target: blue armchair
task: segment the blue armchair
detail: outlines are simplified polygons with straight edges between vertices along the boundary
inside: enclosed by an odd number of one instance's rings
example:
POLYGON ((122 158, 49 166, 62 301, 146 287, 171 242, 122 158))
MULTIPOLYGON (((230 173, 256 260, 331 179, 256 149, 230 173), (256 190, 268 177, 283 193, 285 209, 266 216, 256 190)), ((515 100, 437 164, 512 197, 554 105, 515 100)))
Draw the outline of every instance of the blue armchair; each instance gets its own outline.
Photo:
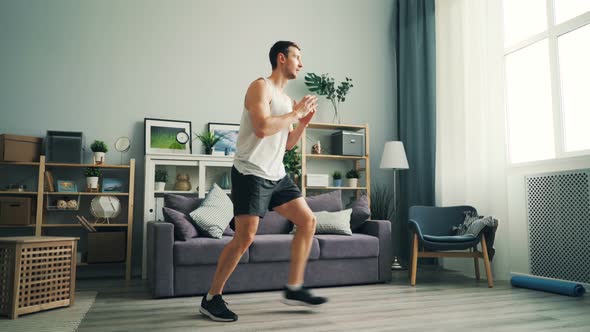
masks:
POLYGON ((463 223, 465 216, 465 211, 472 211, 476 213, 475 207, 467 206, 439 207, 419 206, 412 206, 409 210, 409 219, 408 224, 409 228, 412 233, 412 256, 410 261, 411 285, 415 287, 416 281, 417 261, 419 257, 465 257, 474 259, 476 280, 480 280, 479 265, 478 259, 483 258, 487 276, 488 286, 493 288, 493 281, 490 261, 488 253, 486 240, 483 230, 478 236, 468 235, 460 236, 454 235, 452 227, 463 223), (478 251, 477 245, 481 243, 482 251, 478 251), (467 250, 471 250, 468 252, 456 251, 459 250, 467 250), (423 252, 418 250, 419 246, 423 248, 423 252))

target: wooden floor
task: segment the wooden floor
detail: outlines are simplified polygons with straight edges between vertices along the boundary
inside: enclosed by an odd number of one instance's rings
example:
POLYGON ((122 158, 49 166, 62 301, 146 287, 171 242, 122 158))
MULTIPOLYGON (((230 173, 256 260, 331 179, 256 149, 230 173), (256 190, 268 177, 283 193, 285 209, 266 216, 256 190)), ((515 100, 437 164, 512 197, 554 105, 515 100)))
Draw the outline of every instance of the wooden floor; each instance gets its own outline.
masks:
POLYGON ((230 308, 239 315, 239 321, 231 323, 217 323, 209 320, 196 311, 201 297, 187 297, 155 300, 150 298, 145 282, 136 279, 126 286, 121 280, 78 281, 78 290, 97 290, 98 294, 94 304, 78 328, 79 332, 102 331, 261 331, 265 330, 282 331, 455 331, 590 331, 590 301, 589 297, 575 298, 530 290, 511 288, 508 282, 498 281, 493 289, 488 288, 485 279, 479 281, 461 276, 451 271, 419 271, 416 288, 408 285, 407 272, 394 272, 394 281, 388 284, 324 288, 314 290, 319 295, 330 297, 330 302, 319 310, 315 311, 286 306, 279 302, 282 293, 276 291, 224 295, 230 308))

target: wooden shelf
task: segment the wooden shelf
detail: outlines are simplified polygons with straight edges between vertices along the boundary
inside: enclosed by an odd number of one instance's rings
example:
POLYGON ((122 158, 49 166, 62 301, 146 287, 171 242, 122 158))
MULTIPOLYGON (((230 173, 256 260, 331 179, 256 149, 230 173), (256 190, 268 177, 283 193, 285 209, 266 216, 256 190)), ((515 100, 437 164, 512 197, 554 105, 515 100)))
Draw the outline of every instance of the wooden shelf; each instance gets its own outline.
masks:
POLYGON ((0 161, 0 165, 9 165, 28 166, 39 166, 40 164, 40 162, 18 162, 4 161, 0 161))
POLYGON ((83 263, 78 263, 75 265, 80 266, 96 266, 113 265, 119 265, 126 264, 126 262, 114 262, 96 263, 91 263, 81 262, 83 263))
POLYGON ((32 192, 24 191, 26 192, 10 191, 0 191, 0 194, 3 195, 37 195, 37 192, 32 192))
POLYGON ((48 167, 68 167, 79 168, 94 167, 98 168, 115 169, 129 169, 131 165, 115 165, 103 164, 99 165, 91 164, 82 164, 60 163, 50 163, 50 162, 45 164, 47 168, 48 167))
MULTIPOLYGON (((81 226, 83 225, 71 223, 73 224, 43 224, 40 226, 47 228, 58 228, 67 227, 74 228, 83 227, 81 226)), ((126 227, 129 225, 127 224, 90 224, 94 227, 126 227)))
POLYGON ((337 187, 333 186, 323 187, 307 186, 305 187, 309 190, 366 190, 366 187, 337 187))
POLYGON ((341 124, 319 123, 309 123, 307 128, 314 129, 338 130, 344 129, 353 130, 359 130, 366 129, 366 125, 351 125, 341 124))
POLYGON ((129 196, 129 193, 119 193, 99 192, 44 192, 45 195, 54 195, 73 196, 77 195, 84 196, 129 196))
POLYGON ((305 154, 306 159, 307 158, 328 159, 350 160, 359 160, 369 158, 366 156, 354 156, 336 155, 316 154, 305 154))
POLYGON ((27 228, 31 227, 35 227, 35 224, 31 224, 27 225, 0 225, 0 228, 4 228, 21 227, 27 227, 27 228))

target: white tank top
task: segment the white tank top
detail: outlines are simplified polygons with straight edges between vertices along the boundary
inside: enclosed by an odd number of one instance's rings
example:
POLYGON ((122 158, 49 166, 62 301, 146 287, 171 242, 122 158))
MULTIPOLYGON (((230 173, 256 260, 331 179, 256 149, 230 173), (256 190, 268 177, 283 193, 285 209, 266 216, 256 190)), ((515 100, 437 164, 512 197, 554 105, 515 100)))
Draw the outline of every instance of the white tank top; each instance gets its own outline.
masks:
MULTIPOLYGON (((253 175, 273 181, 277 181, 283 178, 286 174, 283 163, 283 157, 286 149, 286 145, 289 132, 289 127, 278 132, 273 135, 262 138, 257 137, 255 132, 249 112, 244 105, 236 147, 236 154, 234 160, 234 166, 240 173, 248 175, 253 175)), ((263 78, 267 84, 271 93, 270 110, 271 116, 280 116, 288 113, 292 111, 292 100, 280 92, 269 79, 263 78)))

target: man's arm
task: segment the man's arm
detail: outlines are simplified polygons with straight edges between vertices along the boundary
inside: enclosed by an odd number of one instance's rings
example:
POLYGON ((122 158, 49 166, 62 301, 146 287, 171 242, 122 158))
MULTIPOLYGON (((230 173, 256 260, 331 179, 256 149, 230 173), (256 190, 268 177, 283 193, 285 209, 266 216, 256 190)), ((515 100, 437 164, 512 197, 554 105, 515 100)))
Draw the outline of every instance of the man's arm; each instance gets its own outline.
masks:
POLYGON ((316 110, 312 109, 306 116, 300 119, 297 127, 289 132, 286 147, 287 150, 291 150, 297 143, 300 139, 303 133, 303 131, 307 126, 315 114, 316 110))
POLYGON ((310 112, 311 106, 315 104, 315 100, 313 96, 307 96, 294 108, 292 112, 279 116, 272 116, 270 110, 269 103, 272 100, 264 80, 260 79, 253 82, 250 86, 247 92, 245 102, 246 109, 249 111, 250 117, 257 137, 262 138, 273 135, 295 123, 310 112))

